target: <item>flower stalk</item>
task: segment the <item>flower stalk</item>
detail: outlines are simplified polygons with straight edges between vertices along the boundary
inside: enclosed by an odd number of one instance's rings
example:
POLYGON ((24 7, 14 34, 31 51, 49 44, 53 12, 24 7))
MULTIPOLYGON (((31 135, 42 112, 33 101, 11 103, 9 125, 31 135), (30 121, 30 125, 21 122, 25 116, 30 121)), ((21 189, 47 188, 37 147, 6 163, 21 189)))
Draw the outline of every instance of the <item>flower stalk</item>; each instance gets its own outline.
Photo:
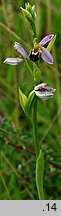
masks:
POLYGON ((37 127, 37 98, 35 98, 35 100, 33 108, 33 134, 35 147, 36 155, 36 159, 37 159, 39 154, 40 148, 38 140, 38 136, 37 127))

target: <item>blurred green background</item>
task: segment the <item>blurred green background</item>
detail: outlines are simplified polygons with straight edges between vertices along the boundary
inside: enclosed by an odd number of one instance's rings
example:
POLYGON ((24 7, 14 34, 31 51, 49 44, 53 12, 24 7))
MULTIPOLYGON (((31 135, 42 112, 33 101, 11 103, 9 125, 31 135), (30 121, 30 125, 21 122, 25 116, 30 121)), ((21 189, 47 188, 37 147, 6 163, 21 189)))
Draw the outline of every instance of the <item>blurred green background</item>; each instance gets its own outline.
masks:
MULTIPOLYGON (((33 43, 33 38, 29 24, 25 20, 20 10, 20 6, 25 7, 25 0, 1 0, 0 3, 0 199, 6 200, 7 199, 12 199, 16 200, 20 199, 24 199, 28 200, 33 199, 38 199, 35 178, 35 151, 33 141, 33 134, 32 125, 26 117, 19 103, 18 90, 18 86, 27 96, 33 88, 32 78, 29 72, 29 70, 25 63, 18 64, 17 66, 13 66, 2 64, 6 57, 15 57, 19 55, 15 50, 13 46, 15 41, 19 42, 25 49, 28 53, 32 49, 33 43)), ((45 199, 61 199, 61 0, 37 0, 33 1, 31 0, 28 2, 32 5, 35 4, 37 16, 36 19, 36 29, 38 41, 40 41, 46 35, 52 33, 57 34, 56 40, 52 50, 52 54, 54 58, 54 62, 53 66, 43 63, 40 70, 41 82, 45 82, 54 88, 56 88, 56 91, 54 97, 46 102, 44 102, 38 99, 38 131, 40 146, 44 152, 45 162, 44 187, 45 199)), ((30 65, 32 68, 32 64, 30 61, 30 65)))

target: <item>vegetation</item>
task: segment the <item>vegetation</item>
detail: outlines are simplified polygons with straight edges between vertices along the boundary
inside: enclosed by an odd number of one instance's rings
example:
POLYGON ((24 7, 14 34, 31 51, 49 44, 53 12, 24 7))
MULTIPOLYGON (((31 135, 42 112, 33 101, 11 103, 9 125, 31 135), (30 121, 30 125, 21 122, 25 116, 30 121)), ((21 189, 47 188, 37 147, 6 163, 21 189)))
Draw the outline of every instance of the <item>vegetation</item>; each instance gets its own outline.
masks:
MULTIPOLYGON (((44 189, 44 199, 54 199, 61 200, 61 87, 61 47, 61 10, 60 6, 61 1, 56 0, 41 0, 37 1, 29 0, 29 3, 33 6, 35 3, 36 15, 36 32, 35 30, 33 21, 31 22, 24 17, 23 13, 22 8, 25 8, 25 1, 20 0, 5 0, 7 1, 1 0, 0 9, 0 73, 0 186, 0 200, 26 200, 43 199, 43 187, 44 189), (56 91, 53 98, 45 101, 37 98, 37 117, 38 137, 38 141, 40 145, 40 155, 42 154, 41 151, 43 152, 42 158, 43 164, 39 163, 39 158, 37 161, 37 167, 35 166, 36 162, 36 154, 35 150, 33 133, 32 122, 32 115, 30 111, 30 118, 25 115, 23 107, 20 104, 21 98, 19 101, 19 88, 27 97, 33 89, 34 83, 34 69, 36 66, 36 74, 35 85, 42 83, 47 83, 55 89, 56 91), (51 34, 51 33, 55 35, 57 34, 55 42, 52 47, 51 52, 53 56, 54 60, 53 65, 48 64, 41 60, 35 64, 27 59, 15 66, 3 64, 4 60, 8 57, 17 57, 18 54, 14 48, 15 41, 19 42, 23 47, 28 54, 33 46, 33 41, 36 33, 39 43, 44 36, 51 34), (36 177, 36 170, 39 174, 39 169, 42 176, 43 182, 38 181, 36 186, 35 175, 36 177), (37 186, 39 191, 39 185, 41 185, 42 191, 41 197, 38 195, 37 186), (41 172, 44 168, 44 176, 42 172, 41 172)), ((31 104, 31 111, 32 109, 32 102, 31 104)), ((29 104, 28 111, 29 111, 30 106, 29 104)), ((35 112, 36 110, 35 106, 34 108, 35 112)))

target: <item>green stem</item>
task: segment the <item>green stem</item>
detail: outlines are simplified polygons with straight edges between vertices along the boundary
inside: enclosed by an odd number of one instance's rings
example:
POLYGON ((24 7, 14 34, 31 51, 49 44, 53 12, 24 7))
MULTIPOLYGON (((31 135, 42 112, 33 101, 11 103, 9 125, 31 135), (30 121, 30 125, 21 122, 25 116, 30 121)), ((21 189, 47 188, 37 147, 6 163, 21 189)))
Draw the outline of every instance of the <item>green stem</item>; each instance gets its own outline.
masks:
POLYGON ((25 60, 25 64, 28 70, 29 71, 32 78, 33 81, 33 76, 31 67, 30 66, 27 61, 28 60, 25 60))
POLYGON ((36 98, 33 109, 33 129, 34 141, 36 154, 36 159, 38 157, 40 148, 38 140, 37 127, 37 98, 36 98))

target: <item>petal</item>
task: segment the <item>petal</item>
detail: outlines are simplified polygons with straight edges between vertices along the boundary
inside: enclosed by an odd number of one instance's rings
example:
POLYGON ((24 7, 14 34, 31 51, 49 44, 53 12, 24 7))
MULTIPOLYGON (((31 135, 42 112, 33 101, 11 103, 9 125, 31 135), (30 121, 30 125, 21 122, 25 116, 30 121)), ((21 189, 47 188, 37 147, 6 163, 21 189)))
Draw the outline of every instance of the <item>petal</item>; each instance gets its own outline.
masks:
POLYGON ((54 34, 51 34, 43 38, 39 44, 42 46, 44 45, 51 40, 52 40, 52 39, 54 36, 54 34))
POLYGON ((6 58, 4 62, 4 63, 12 65, 17 65, 18 63, 23 61, 23 59, 22 59, 18 57, 19 58, 6 58))
POLYGON ((42 51, 41 58, 46 62, 49 64, 53 64, 53 58, 51 54, 50 53, 46 48, 42 47, 42 51))
POLYGON ((40 84, 36 86, 35 86, 34 90, 37 91, 42 90, 44 88, 46 88, 44 87, 48 84, 44 83, 42 83, 40 84))
POLYGON ((14 47, 18 52, 20 52, 21 55, 25 58, 27 58, 27 54, 23 47, 21 47, 21 45, 17 42, 15 42, 14 47))
POLYGON ((52 88, 52 87, 47 86, 47 91, 51 92, 49 93, 53 93, 57 90, 52 88))
POLYGON ((51 98, 55 95, 52 94, 48 95, 41 99, 46 100, 51 98))
POLYGON ((35 91, 36 96, 37 96, 41 99, 46 100, 52 97, 53 95, 53 93, 47 92, 43 92, 35 91))
POLYGON ((42 92, 42 94, 49 93, 50 94, 55 92, 57 90, 51 87, 46 83, 42 83, 40 84, 36 86, 35 86, 34 90, 36 91, 34 92, 37 92, 41 94, 42 92))

